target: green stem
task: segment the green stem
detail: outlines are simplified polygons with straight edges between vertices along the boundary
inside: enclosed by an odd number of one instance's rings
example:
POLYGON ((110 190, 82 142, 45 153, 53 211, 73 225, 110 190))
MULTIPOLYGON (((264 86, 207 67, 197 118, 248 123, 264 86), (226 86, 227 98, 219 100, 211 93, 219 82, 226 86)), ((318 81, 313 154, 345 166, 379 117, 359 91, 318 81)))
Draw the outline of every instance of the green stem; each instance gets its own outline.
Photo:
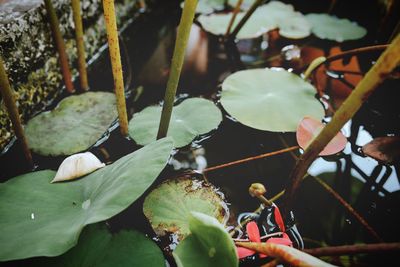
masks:
POLYGON ((316 69, 322 64, 326 61, 326 58, 322 56, 321 57, 315 58, 310 64, 306 70, 303 78, 304 80, 308 80, 308 79, 314 70, 316 69))
POLYGON ((80 81, 81 89, 85 91, 89 89, 87 74, 86 65, 85 50, 84 41, 83 26, 82 22, 81 11, 80 0, 72 0, 73 17, 75 26, 75 34, 77 47, 78 57, 78 65, 80 81))
POLYGON ((66 51, 64 40, 63 40, 59 26, 59 22, 54 8, 52 4, 51 0, 44 0, 48 17, 52 34, 59 56, 59 60, 63 78, 67 91, 71 93, 75 91, 72 81, 72 76, 70 71, 68 57, 66 51))
POLYGON ((226 39, 228 37, 231 31, 231 29, 236 19, 236 17, 240 10, 241 6, 243 2, 243 0, 238 0, 236 5, 233 11, 233 13, 226 32, 225 35, 226 39))
POLYGON ((122 68, 120 51, 118 35, 116 19, 115 12, 114 0, 103 0, 104 17, 105 17, 107 35, 113 75, 114 79, 114 88, 116 96, 117 102, 117 108, 119 117, 120 131, 123 136, 128 136, 128 120, 126 106, 122 68))
POLYGON ((171 69, 167 85, 161 117, 157 137, 157 139, 164 138, 167 134, 168 130, 174 101, 181 72, 183 64, 185 52, 189 37, 191 28, 193 21, 198 0, 185 0, 184 6, 180 23, 178 29, 174 52, 171 65, 171 69))
POLYGON ((14 131, 22 146, 25 157, 30 165, 33 166, 32 156, 31 155, 24 132, 21 122, 19 113, 16 105, 14 96, 11 89, 6 71, 4 65, 4 64, 2 59, 0 55, 0 91, 4 102, 10 117, 14 131))
POLYGON ((369 70, 365 76, 336 112, 331 121, 327 124, 299 158, 291 174, 286 190, 286 200, 285 207, 286 211, 290 210, 291 203, 299 186, 303 176, 306 174, 309 167, 323 149, 329 142, 340 130, 348 120, 352 118, 369 96, 376 88, 392 71, 400 62, 400 34, 383 53, 379 58, 375 65, 369 70))

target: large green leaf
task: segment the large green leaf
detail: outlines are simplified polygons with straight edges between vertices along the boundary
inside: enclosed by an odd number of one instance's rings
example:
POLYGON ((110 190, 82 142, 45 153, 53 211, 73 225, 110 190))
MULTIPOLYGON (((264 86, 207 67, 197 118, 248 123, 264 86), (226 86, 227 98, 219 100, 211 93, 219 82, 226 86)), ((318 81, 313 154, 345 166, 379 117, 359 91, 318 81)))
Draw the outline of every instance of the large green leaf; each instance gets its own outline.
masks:
POLYGON ((326 39, 341 42, 348 40, 354 40, 359 39, 365 36, 367 32, 366 29, 347 19, 340 19, 334 16, 327 14, 316 14, 312 13, 306 15, 307 20, 311 23, 312 27, 312 32, 318 37, 322 39, 326 39))
POLYGON ((214 187, 199 180, 183 178, 169 180, 163 183, 149 194, 144 201, 143 210, 145 215, 150 222, 155 232, 160 236, 170 233, 176 233, 180 240, 187 236, 190 232, 189 230, 188 219, 191 211, 201 212, 216 218, 221 222, 224 222, 228 216, 228 212, 224 200, 214 187))
POLYGON ((219 222, 214 218, 198 212, 192 212, 189 221, 191 234, 179 244, 173 254, 178 266, 179 267, 200 267, 204 266, 215 267, 227 267, 238 266, 238 260, 235 246, 232 239, 219 222))
POLYGON ((131 231, 122 230, 118 233, 113 235, 103 226, 98 224, 88 226, 84 229, 79 239, 78 245, 60 257, 43 259, 40 263, 44 266, 76 267, 81 266, 87 267, 92 266, 101 267, 116 266, 121 267, 128 266, 132 267, 139 266, 150 266, 154 267, 158 266, 165 267, 165 260, 162 252, 157 245, 143 234, 135 230, 131 231))
POLYGON ((105 220, 119 213, 135 201, 153 182, 165 166, 172 149, 172 141, 166 137, 120 159, 114 163, 96 171, 79 180, 65 183, 49 184, 55 175, 54 171, 47 170, 30 173, 16 177, 0 185, 0 261, 12 260, 37 256, 53 256, 60 255, 76 244, 79 234, 85 225, 105 220))
MULTIPOLYGON (((185 100, 174 108, 172 112, 171 119, 167 135, 173 138, 175 147, 182 147, 192 142, 194 138, 202 134, 208 133, 210 131, 217 128, 222 119, 222 115, 220 111, 213 102, 202 98, 190 98, 185 100)), ((161 106, 150 106, 140 112, 135 114, 129 123, 129 134, 138 144, 145 145, 157 139, 156 138, 159 126, 162 108, 161 106)))
POLYGON ((55 156, 60 155, 70 155, 85 150, 95 143, 105 132, 117 116, 116 103, 115 95, 107 92, 88 92, 83 94, 70 96, 62 100, 54 110, 42 113, 30 120, 25 129, 27 138, 30 148, 38 154, 55 156))
POLYGON ((278 132, 292 132, 296 131, 297 126, 303 117, 310 116, 318 119, 322 119, 324 115, 324 110, 322 104, 314 97, 316 90, 313 86, 296 75, 284 70, 260 69, 251 69, 237 72, 229 76, 223 81, 222 88, 221 103, 227 112, 236 119, 243 124, 256 129, 278 132))

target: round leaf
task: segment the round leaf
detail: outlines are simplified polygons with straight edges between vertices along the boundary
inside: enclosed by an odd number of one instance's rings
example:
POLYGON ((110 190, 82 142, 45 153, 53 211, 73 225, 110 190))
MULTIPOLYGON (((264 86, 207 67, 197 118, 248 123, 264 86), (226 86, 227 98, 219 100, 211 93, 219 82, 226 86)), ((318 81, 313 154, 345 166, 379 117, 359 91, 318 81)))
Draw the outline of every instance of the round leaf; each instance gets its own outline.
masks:
MULTIPOLYGON (((191 143, 197 136, 207 133, 212 130, 217 128, 219 124, 222 120, 222 116, 221 112, 214 103, 208 100, 200 98, 189 98, 173 108, 171 119, 167 135, 173 138, 175 147, 182 147, 191 143)), ((129 134, 138 144, 143 145, 153 142, 156 138, 159 126, 161 116, 162 108, 161 106, 150 106, 140 112, 135 114, 129 123, 129 134)))
POLYGON ((16 177, 0 185, 0 241, 1 245, 0 256, 0 261, 19 259, 37 256, 53 256, 60 255, 76 244, 79 234, 85 225, 105 220, 117 214, 126 208, 142 195, 145 190, 151 185, 165 166, 172 149, 172 141, 168 138, 153 143, 120 159, 114 163, 88 175, 83 179, 67 183, 49 184, 55 175, 54 171, 47 170, 30 173, 16 177))
POLYGON ((176 260, 178 267, 185 267, 189 266, 194 267, 206 266, 225 267, 238 266, 238 260, 235 246, 232 239, 219 222, 214 218, 198 212, 192 212, 189 221, 191 234, 179 244, 173 254, 175 260, 176 260))
POLYGON ((162 236, 168 233, 176 233, 180 240, 187 236, 190 232, 189 230, 188 219, 191 211, 201 212, 216 218, 222 223, 228 217, 226 205, 223 198, 217 193, 215 188, 208 184, 206 184, 202 181, 183 178, 165 181, 150 193, 146 198, 144 202, 143 209, 145 215, 150 222, 157 235, 162 236))
POLYGON ((360 39, 365 36, 367 32, 366 29, 347 19, 340 19, 334 16, 327 14, 316 14, 312 13, 306 15, 307 20, 309 21, 312 26, 312 32, 318 37, 322 39, 326 39, 341 42, 348 40, 353 40, 360 39))
POLYGON ((306 116, 311 116, 315 118, 322 119, 324 115, 324 110, 322 105, 314 96, 317 91, 313 86, 296 75, 284 70, 260 69, 251 69, 237 72, 226 78, 222 85, 221 103, 227 112, 241 123, 250 127, 262 130, 277 132, 292 132, 296 131, 297 126, 301 119, 306 116))
POLYGON ((70 155, 85 150, 95 143, 105 132, 117 116, 116 103, 115 95, 107 92, 88 92, 83 94, 70 96, 62 100, 54 110, 42 113, 30 120, 26 126, 25 131, 30 148, 38 154, 49 156, 70 155))
POLYGON ((293 15, 287 18, 280 21, 279 24, 279 34, 284 37, 292 39, 299 39, 304 38, 310 35, 311 33, 311 26, 310 24, 305 17, 305 16, 298 12, 294 12, 293 15))
MULTIPOLYGON (((321 122, 311 117, 305 117, 300 123, 297 129, 296 134, 297 142, 301 148, 306 149, 317 135, 318 135, 325 125, 321 122)), ((335 154, 343 150, 347 144, 347 140, 345 136, 340 132, 339 132, 318 155, 323 156, 335 154)))

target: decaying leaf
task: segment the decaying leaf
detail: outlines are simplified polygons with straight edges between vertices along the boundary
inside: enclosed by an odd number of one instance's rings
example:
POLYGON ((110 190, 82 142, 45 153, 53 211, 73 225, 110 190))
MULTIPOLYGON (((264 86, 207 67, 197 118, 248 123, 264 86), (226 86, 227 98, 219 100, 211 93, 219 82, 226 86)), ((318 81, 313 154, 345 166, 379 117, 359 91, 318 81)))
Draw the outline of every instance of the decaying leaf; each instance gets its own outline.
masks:
POLYGON ((366 155, 379 161, 384 163, 391 164, 399 160, 400 160, 400 137, 396 136, 387 136, 385 137, 379 137, 374 139, 362 147, 362 152, 366 155))
POLYGON ((95 155, 90 152, 86 152, 84 153, 80 153, 67 157, 61 164, 56 174, 55 178, 51 181, 52 183, 57 182, 71 180, 81 177, 94 171, 105 166, 105 164, 100 161, 95 155))

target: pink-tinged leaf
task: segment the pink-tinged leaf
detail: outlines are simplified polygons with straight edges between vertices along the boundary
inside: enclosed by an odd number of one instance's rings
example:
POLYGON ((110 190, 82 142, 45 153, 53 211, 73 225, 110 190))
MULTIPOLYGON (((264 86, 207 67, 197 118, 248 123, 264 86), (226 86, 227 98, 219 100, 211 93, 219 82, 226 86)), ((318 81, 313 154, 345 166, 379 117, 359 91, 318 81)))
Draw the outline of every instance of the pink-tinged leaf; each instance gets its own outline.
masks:
POLYGON ((292 247, 292 242, 286 233, 284 233, 282 238, 269 238, 266 242, 266 243, 270 243, 283 245, 292 247))
POLYGON ((257 225, 253 220, 246 225, 246 231, 250 241, 255 242, 261 242, 261 239, 259 229, 257 225))
MULTIPOLYGON (((301 148, 306 149, 313 140, 319 133, 323 129, 324 125, 323 123, 311 117, 304 117, 298 126, 296 133, 297 142, 301 148)), ((341 151, 345 148, 347 141, 346 137, 340 131, 328 144, 319 154, 321 156, 332 155, 337 153, 341 151)))
POLYGON ((284 232, 286 231, 283 219, 280 212, 279 208, 276 206, 275 205, 274 214, 275 220, 277 223, 281 231, 284 232))
POLYGON ((379 137, 374 139, 362 147, 362 152, 366 155, 379 161, 389 164, 393 163, 396 161, 400 160, 400 137, 396 136, 388 136, 386 137, 379 137))
POLYGON ((241 259, 242 259, 255 254, 256 252, 252 250, 246 248, 240 247, 236 247, 237 251, 238 258, 241 259))

